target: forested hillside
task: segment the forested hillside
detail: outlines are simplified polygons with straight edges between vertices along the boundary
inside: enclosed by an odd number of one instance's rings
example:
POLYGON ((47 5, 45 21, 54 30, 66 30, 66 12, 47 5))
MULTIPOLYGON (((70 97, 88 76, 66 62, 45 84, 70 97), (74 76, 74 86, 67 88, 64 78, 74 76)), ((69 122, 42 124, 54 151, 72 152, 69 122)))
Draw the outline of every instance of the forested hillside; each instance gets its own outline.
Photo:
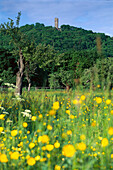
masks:
MULTIPOLYGON (((71 26, 67 25, 62 25, 61 27, 61 31, 51 26, 44 26, 44 24, 37 23, 34 25, 35 24, 29 25, 27 23, 27 25, 20 27, 20 30, 26 34, 28 38, 35 41, 37 46, 40 43, 53 46, 55 49, 61 51, 59 52, 64 52, 70 49, 77 50, 87 50, 85 49, 92 50, 96 50, 97 48, 97 37, 100 37, 101 39, 102 47, 102 51, 108 56, 113 56, 113 47, 112 49, 113 43, 113 38, 112 38, 108 36, 103 33, 94 33, 90 30, 91 31, 84 30, 84 29, 71 26)), ((7 49, 12 47, 9 45, 9 41, 10 37, 5 35, 5 33, 2 33, 0 36, 0 49, 4 48, 7 49)))
MULTIPOLYGON (((37 23, 35 24, 22 26, 19 28, 21 33, 26 37, 24 44, 22 48, 23 54, 29 56, 29 71, 30 78, 33 86, 44 86, 59 87, 68 85, 72 87, 74 82, 72 80, 81 78, 84 70, 93 67, 97 60, 98 59, 103 59, 108 57, 113 58, 113 38, 108 36, 103 33, 93 33, 91 30, 89 31, 79 28, 67 25, 61 25, 61 29, 57 30, 57 29, 51 26, 44 26, 44 24, 37 23), (30 45, 30 48, 27 46, 30 45), (33 61, 35 64, 33 65, 33 61), (33 68, 35 68, 33 72, 33 68)), ((16 75, 17 63, 17 56, 19 55, 15 51, 15 47, 12 40, 10 36, 6 34, 7 30, 5 30, 0 32, 0 77, 6 82, 15 83, 16 75)), ((27 80, 24 76, 24 86, 27 86, 27 80)))

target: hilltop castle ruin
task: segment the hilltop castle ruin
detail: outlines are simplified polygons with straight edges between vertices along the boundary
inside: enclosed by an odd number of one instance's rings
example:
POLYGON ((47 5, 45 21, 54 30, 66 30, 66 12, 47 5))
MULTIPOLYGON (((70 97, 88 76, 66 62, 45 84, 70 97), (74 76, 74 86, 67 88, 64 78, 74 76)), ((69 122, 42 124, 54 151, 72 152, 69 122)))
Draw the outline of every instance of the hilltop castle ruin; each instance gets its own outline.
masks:
POLYGON ((55 20, 55 28, 59 31, 61 31, 61 28, 59 28, 59 19, 57 18, 55 18, 54 22, 55 20))
POLYGON ((57 18, 55 18, 55 28, 58 29, 59 25, 58 26, 59 22, 59 19, 57 18))

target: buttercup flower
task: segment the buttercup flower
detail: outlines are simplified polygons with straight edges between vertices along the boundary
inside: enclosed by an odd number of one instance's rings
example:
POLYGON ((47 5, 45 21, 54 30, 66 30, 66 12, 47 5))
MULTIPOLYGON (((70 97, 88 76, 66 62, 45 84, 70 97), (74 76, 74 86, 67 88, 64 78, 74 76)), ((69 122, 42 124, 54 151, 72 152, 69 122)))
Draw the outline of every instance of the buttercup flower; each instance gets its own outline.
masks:
POLYGON ((0 127, 0 133, 5 129, 2 127, 0 127))
POLYGON ((54 147, 57 148, 61 147, 60 146, 60 143, 58 141, 54 143, 54 147))
POLYGON ((35 158, 36 161, 40 160, 40 156, 38 154, 35 158))
POLYGON ((107 105, 111 104, 111 100, 109 99, 107 99, 106 102, 107 105))
POLYGON ((49 151, 53 150, 54 146, 50 144, 48 144, 47 146, 46 144, 46 149, 49 151))
POLYGON ((58 102, 54 102, 53 105, 53 109, 58 110, 59 108, 59 102, 57 101, 58 102))
POLYGON ((16 136, 17 134, 17 130, 12 130, 11 132, 11 136, 16 136))
POLYGON ((102 101, 103 100, 99 97, 98 98, 97 96, 96 101, 99 105, 102 101))
POLYGON ((62 150, 62 154, 67 157, 73 157, 75 153, 75 149, 73 145, 72 144, 68 144, 64 146, 62 150))
POLYGON ((17 152, 12 152, 10 156, 11 159, 18 160, 19 156, 19 153, 17 152))
POLYGON ((28 126, 27 122, 24 122, 23 125, 24 129, 25 128, 28 126))
POLYGON ((8 162, 8 160, 6 154, 0 154, 0 162, 4 163, 8 162))
POLYGON ((4 120, 5 114, 0 114, 0 119, 3 120, 4 120))
POLYGON ((106 147, 108 144, 108 139, 107 138, 103 138, 101 142, 102 147, 106 147))
POLYGON ((67 135, 71 135, 72 133, 71 129, 70 131, 69 129, 67 132, 67 135))
POLYGON ((50 114, 52 116, 56 114, 56 111, 54 110, 50 110, 49 112, 49 116, 50 114))
POLYGON ((110 127, 108 130, 109 135, 113 135, 113 127, 110 127))
POLYGON ((110 111, 111 115, 113 115, 113 110, 110 111))
POLYGON ((27 159, 27 164, 31 166, 35 165, 36 161, 35 158, 31 157, 27 159))
POLYGON ((82 142, 77 144, 79 145, 77 146, 79 150, 83 151, 86 150, 86 144, 82 142))
POLYGON ((111 154, 111 158, 113 159, 113 154, 111 154))
POLYGON ((49 141, 49 137, 47 135, 43 135, 41 139, 41 142, 44 143, 48 143, 49 141))
POLYGON ((34 121, 36 121, 37 117, 36 116, 32 116, 31 120, 34 121))
POLYGON ((47 128, 48 130, 52 130, 52 126, 50 125, 48 125, 47 128))
POLYGON ((61 167, 59 165, 55 165, 55 166, 54 170, 61 170, 61 167))
POLYGON ((86 99, 85 95, 82 95, 81 98, 81 100, 85 100, 86 99))
POLYGON ((31 149, 35 147, 35 143, 31 142, 29 145, 30 150, 31 149))

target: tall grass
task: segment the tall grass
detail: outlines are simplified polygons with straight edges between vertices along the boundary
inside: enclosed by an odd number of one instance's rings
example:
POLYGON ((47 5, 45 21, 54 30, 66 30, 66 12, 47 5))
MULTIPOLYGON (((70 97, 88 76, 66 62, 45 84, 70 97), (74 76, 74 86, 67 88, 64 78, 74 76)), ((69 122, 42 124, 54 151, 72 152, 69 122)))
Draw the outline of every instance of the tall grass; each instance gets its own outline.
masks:
POLYGON ((91 169, 113 169, 113 91, 111 94, 111 98, 108 98, 108 93, 102 92, 98 86, 98 90, 94 91, 71 91, 67 93, 64 91, 40 91, 40 90, 28 92, 24 91, 21 98, 14 96, 12 92, 6 93, 1 93, 0 96, 0 169, 10 170, 11 169, 26 169, 51 170, 70 169, 74 170, 76 169, 80 170, 91 169))

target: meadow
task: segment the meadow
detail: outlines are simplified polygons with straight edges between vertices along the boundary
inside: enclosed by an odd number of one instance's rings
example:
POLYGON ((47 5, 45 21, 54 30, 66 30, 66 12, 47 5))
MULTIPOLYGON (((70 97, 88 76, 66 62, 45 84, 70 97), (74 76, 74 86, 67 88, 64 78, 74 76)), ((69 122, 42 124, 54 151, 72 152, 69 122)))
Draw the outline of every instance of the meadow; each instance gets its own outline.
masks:
POLYGON ((104 169, 108 170, 113 169, 113 89, 110 94, 108 92, 101 90, 99 85, 95 91, 91 90, 74 90, 67 92, 64 90, 37 90, 28 92, 24 90, 21 97, 16 97, 12 91, 5 92, 1 92, 0 97, 0 170, 35 170, 33 169, 42 170, 104 170, 104 169))

